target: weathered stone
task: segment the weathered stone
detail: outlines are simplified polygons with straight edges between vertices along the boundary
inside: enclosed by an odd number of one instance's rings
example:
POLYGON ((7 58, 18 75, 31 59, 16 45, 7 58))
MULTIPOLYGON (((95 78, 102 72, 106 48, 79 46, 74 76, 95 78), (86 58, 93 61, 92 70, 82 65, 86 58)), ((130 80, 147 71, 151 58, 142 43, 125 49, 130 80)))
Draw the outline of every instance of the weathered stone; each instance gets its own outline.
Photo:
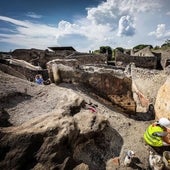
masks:
POLYGON ((87 164, 81 163, 81 164, 77 166, 72 170, 89 170, 89 168, 87 164))
POLYGON ((136 103, 136 112, 143 113, 147 112, 149 105, 150 104, 156 105, 155 104, 157 93, 159 89, 165 81, 167 77, 168 74, 167 73, 163 71, 153 70, 144 69, 135 67, 136 66, 132 66, 131 68, 131 72, 132 84, 133 97, 136 103))
POLYGON ((119 157, 116 157, 109 159, 106 164, 106 170, 116 170, 120 165, 120 159, 119 161, 120 158, 119 157))
POLYGON ((123 142, 121 136, 114 130, 110 128, 107 120, 103 116, 99 115, 90 115, 93 113, 87 112, 81 112, 76 115, 74 119, 68 116, 62 117, 60 113, 55 113, 48 115, 44 115, 17 127, 9 129, 3 132, 7 134, 1 137, 1 141, 0 146, 1 152, 0 166, 3 170, 4 167, 8 169, 21 169, 25 168, 29 169, 33 168, 38 169, 38 168, 47 169, 72 169, 77 166, 79 161, 86 163, 90 169, 105 169, 105 161, 113 155, 114 156, 119 155, 123 142), (83 122, 86 126, 82 127, 83 122))
MULTIPOLYGON (((0 135, 0 148, 1 152, 0 157, 0 169, 36 169, 34 170, 43 169, 61 169, 66 170, 75 168, 82 163, 87 164, 84 168, 105 170, 105 162, 113 156, 119 156, 123 142, 122 138, 116 130, 110 127, 108 120, 100 112, 94 113, 81 107, 82 105, 83 98, 73 91, 73 90, 60 87, 53 84, 46 86, 38 86, 24 80, 5 75, 3 72, 0 76, 0 83, 1 89, 4 93, 1 97, 9 96, 8 101, 4 106, 12 106, 17 108, 17 113, 13 112, 13 114, 18 114, 15 120, 18 126, 6 128, 1 128, 0 135), (11 93, 16 94, 23 91, 27 86, 26 95, 33 95, 30 103, 29 99, 25 99, 26 96, 11 97, 6 94, 11 93), (22 110, 22 102, 25 109, 27 104, 29 108, 22 110), (13 89, 10 88, 11 83, 13 89), (12 85, 13 81, 16 83, 12 85)), ((13 111, 8 108, 10 112, 9 115, 13 111)))
MULTIPOLYGON (((89 87, 98 95, 104 98, 109 100, 114 104, 115 104, 124 109, 125 112, 131 113, 135 113, 136 111, 136 105, 133 98, 132 87, 132 81, 130 77, 126 76, 122 70, 117 70, 91 66, 82 66, 81 68, 75 69, 72 68, 67 66, 67 69, 65 69, 66 66, 59 64, 54 66, 59 69, 60 75, 60 79, 64 82, 77 83, 82 84, 89 87)), ((51 74, 52 74, 54 78, 55 76, 59 72, 54 72, 50 69, 51 74)), ((51 68, 50 63, 49 64, 48 68, 51 68)))
POLYGON ((126 53, 127 54, 120 52, 122 51, 116 50, 115 55, 115 60, 116 66, 122 66, 126 67, 129 64, 133 62, 138 67, 152 69, 162 69, 161 62, 161 53, 156 53, 152 52, 150 48, 148 47, 147 47, 143 49, 138 51, 139 52, 134 52, 130 55, 126 53))
POLYGON ((155 110, 157 118, 165 117, 170 118, 170 94, 169 96, 170 92, 170 77, 168 77, 166 81, 160 88, 157 95, 155 105, 155 110))

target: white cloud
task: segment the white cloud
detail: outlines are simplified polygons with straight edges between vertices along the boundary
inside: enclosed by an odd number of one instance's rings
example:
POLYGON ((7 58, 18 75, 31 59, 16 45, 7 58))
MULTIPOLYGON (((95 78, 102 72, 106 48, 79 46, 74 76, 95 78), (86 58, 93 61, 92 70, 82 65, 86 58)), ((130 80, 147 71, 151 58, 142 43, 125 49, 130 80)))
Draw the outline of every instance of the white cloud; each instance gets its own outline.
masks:
POLYGON ((132 18, 128 15, 129 16, 122 16, 119 21, 118 34, 116 35, 120 36, 124 36, 123 35, 127 36, 131 36, 135 34, 135 28, 134 23, 132 18))
POLYGON ((48 44, 57 44, 55 34, 56 36, 57 28, 46 25, 40 24, 35 24, 28 21, 22 21, 13 19, 8 17, 0 16, 0 20, 2 20, 11 23, 15 26, 15 30, 17 30, 11 34, 0 34, 0 42, 4 42, 14 44, 28 48, 36 47, 39 48, 47 48, 48 44))
POLYGON ((37 14, 33 12, 28 12, 26 15, 26 16, 37 19, 40 18, 42 18, 42 16, 37 14))
POLYGON ((101 3, 98 7, 88 8, 87 9, 87 14, 88 12, 87 19, 88 19, 98 24, 108 24, 115 25, 116 23, 120 18, 121 17, 127 15, 135 15, 136 13, 150 11, 157 9, 161 6, 160 5, 158 2, 158 0, 152 1, 154 0, 120 0, 108 0, 105 2, 101 3))
POLYGON ((159 24, 158 23, 157 28, 156 30, 149 33, 150 36, 152 36, 152 35, 157 37, 158 39, 165 38, 169 38, 170 36, 170 30, 166 30, 166 25, 164 24, 159 24))
POLYGON ((58 26, 54 27, 55 26, 50 26, 43 24, 32 23, 28 21, 22 21, 13 19, 8 17, 0 16, 0 20, 1 20, 14 24, 16 32, 12 34, 1 34, 0 37, 0 42, 6 42, 18 45, 22 45, 22 46, 30 48, 30 47, 41 48, 46 48, 51 45, 59 45, 58 39, 60 39, 65 36, 68 35, 74 34, 78 34, 87 38, 91 43, 96 44, 100 44, 97 42, 103 43, 105 37, 109 37, 110 33, 111 30, 109 26, 92 24, 88 20, 84 19, 80 20, 76 23, 72 24, 71 23, 66 21, 62 21, 58 23, 58 26))
POLYGON ((169 10, 166 14, 166 15, 170 15, 170 11, 169 10))
MULTIPOLYGON (((84 47, 84 49, 90 49, 91 50, 96 49, 100 46, 105 44, 110 46, 115 45, 115 39, 116 35, 123 36, 131 36, 135 34, 135 21, 134 19, 139 12, 151 11, 158 8, 158 0, 147 0, 147 2, 144 0, 108 0, 100 4, 96 7, 91 8, 87 8, 87 16, 74 21, 74 23, 62 20, 55 26, 50 26, 46 24, 34 23, 27 21, 18 20, 8 17, 4 16, 0 16, 0 20, 11 23, 16 27, 10 30, 9 34, 0 34, 0 42, 8 42, 17 45, 21 45, 26 47, 45 48, 49 46, 56 45, 60 45, 60 41, 64 45, 62 38, 68 37, 75 38, 70 35, 80 35, 75 37, 82 37, 88 41, 88 47, 84 47)), ((35 18, 40 18, 41 16, 32 12, 27 14, 27 16, 35 18)), ((77 40, 77 48, 79 49, 83 49, 81 45, 81 39, 77 38, 74 42, 77 40)))
POLYGON ((4 16, 0 16, 0 20, 1 20, 12 23, 16 25, 25 27, 29 27, 30 23, 31 22, 25 21, 15 20, 15 19, 4 16))

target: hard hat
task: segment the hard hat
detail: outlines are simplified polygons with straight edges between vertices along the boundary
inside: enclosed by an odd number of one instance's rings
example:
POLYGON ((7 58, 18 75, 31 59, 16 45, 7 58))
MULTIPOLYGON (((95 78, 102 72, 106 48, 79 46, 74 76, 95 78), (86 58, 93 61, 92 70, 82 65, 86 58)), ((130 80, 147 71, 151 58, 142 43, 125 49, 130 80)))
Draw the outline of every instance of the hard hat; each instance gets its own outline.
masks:
POLYGON ((158 122, 160 125, 166 127, 166 126, 170 126, 170 121, 166 118, 160 118, 158 122))

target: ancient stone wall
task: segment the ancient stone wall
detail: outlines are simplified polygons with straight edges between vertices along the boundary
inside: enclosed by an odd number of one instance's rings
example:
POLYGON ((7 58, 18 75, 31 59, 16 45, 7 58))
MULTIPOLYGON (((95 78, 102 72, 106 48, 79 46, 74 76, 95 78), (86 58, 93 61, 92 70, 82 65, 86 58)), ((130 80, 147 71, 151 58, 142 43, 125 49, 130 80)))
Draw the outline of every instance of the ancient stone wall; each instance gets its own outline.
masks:
POLYGON ((155 56, 132 56, 125 54, 124 54, 120 52, 116 52, 115 57, 115 61, 117 62, 115 62, 117 66, 124 66, 124 67, 131 63, 135 63, 136 67, 139 67, 151 69, 156 69, 157 67, 157 57, 155 56))
POLYGON ((18 77, 22 79, 27 79, 23 74, 18 71, 17 71, 13 68, 10 66, 6 64, 1 64, 0 62, 0 69, 1 71, 10 75, 12 75, 16 77, 18 77))
POLYGON ((158 91, 156 100, 155 105, 156 117, 158 118, 165 117, 170 118, 170 102, 169 104, 170 98, 170 76, 168 76, 167 79, 164 84, 160 87, 158 91))
POLYGON ((66 66, 60 64, 56 65, 52 64, 51 67, 56 67, 56 69, 50 69, 50 65, 48 65, 49 73, 50 71, 53 78, 50 80, 54 82, 57 82, 78 83, 88 87, 96 94, 110 101, 114 104, 124 109, 125 112, 132 113, 136 112, 136 106, 135 102, 133 98, 132 87, 132 82, 131 78, 130 78, 125 75, 123 70, 119 70, 109 69, 91 66, 85 66, 76 69, 72 67, 66 66), (55 81, 55 77, 57 77, 57 80, 55 81), (58 79, 60 76, 60 82, 58 79), (54 70, 58 70, 56 71, 54 73, 54 70))
POLYGON ((154 106, 157 94, 159 89, 166 80, 168 73, 164 72, 166 71, 152 70, 145 69, 134 67, 136 66, 132 66, 131 69, 131 74, 133 86, 133 95, 134 99, 136 102, 137 106, 136 111, 139 112, 146 112, 148 108, 149 104, 151 104, 151 102, 154 106))
POLYGON ((41 70, 43 69, 39 70, 33 70, 23 66, 13 64, 7 63, 9 64, 4 64, 4 66, 1 66, 2 71, 3 71, 11 75, 15 75, 14 76, 29 80, 30 81, 34 81, 35 79, 35 75, 40 74, 42 75, 44 80, 48 79, 48 71, 45 69, 41 70))

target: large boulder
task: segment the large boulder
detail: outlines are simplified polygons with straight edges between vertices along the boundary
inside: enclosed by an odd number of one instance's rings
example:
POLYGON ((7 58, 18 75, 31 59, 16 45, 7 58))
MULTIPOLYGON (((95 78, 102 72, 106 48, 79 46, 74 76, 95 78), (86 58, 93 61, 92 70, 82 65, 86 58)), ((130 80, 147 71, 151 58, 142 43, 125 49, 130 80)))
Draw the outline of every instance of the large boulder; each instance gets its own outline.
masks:
POLYGON ((89 166, 90 169, 99 169, 104 170, 106 165, 107 160, 115 156, 119 156, 123 142, 122 138, 116 130, 112 129, 109 125, 108 121, 104 117, 99 114, 94 115, 88 110, 83 110, 73 117, 71 116, 63 116, 63 110, 58 110, 58 112, 54 112, 48 115, 43 115, 32 120, 17 127, 13 128, 5 129, 1 131, 0 146, 1 151, 0 162, 0 169, 5 169, 66 169, 64 170, 72 169, 77 166, 81 163, 84 163, 89 166))
POLYGON ((132 87, 133 91, 133 96, 136 103, 136 112, 143 113, 145 113, 148 109, 149 105, 151 104, 155 105, 155 104, 157 93, 159 89, 163 84, 166 81, 167 75, 168 74, 163 71, 157 70, 152 70, 139 68, 132 65, 131 68, 132 87))
POLYGON ((170 94, 169 96, 170 92, 170 77, 169 75, 166 81, 160 88, 157 95, 155 105, 155 110, 157 118, 164 117, 170 118, 170 94))

